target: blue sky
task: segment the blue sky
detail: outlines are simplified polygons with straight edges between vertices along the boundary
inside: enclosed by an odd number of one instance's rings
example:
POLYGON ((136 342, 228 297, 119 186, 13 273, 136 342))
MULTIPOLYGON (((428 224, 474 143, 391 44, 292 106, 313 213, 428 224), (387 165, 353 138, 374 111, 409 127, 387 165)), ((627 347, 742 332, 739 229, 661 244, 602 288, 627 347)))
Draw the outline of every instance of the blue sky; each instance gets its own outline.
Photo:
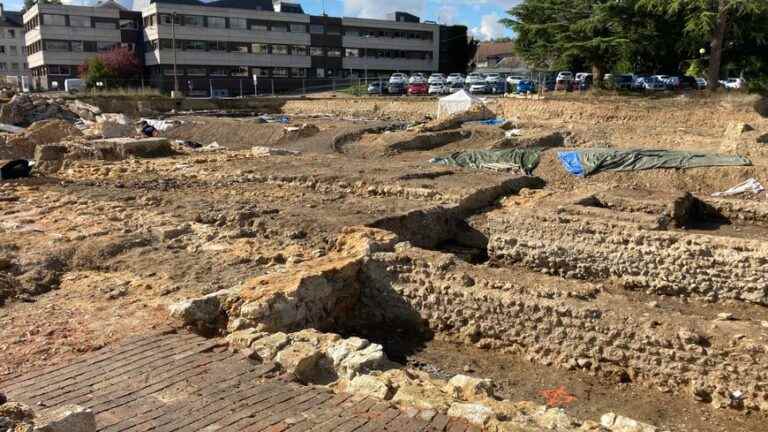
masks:
MULTIPOLYGON (((383 18, 386 14, 397 10, 411 12, 421 17, 425 20, 432 20, 444 24, 460 24, 467 25, 475 37, 482 40, 512 35, 497 21, 506 16, 506 11, 520 0, 366 0, 293 0, 300 2, 308 13, 315 14, 321 13, 325 1, 325 9, 329 15, 372 18, 383 18)), ((24 0, 4 0, 5 6, 7 10, 20 10, 24 0)), ((82 4, 94 0, 64 0, 64 3, 82 4)), ((141 4, 143 0, 117 0, 124 4, 141 4)))

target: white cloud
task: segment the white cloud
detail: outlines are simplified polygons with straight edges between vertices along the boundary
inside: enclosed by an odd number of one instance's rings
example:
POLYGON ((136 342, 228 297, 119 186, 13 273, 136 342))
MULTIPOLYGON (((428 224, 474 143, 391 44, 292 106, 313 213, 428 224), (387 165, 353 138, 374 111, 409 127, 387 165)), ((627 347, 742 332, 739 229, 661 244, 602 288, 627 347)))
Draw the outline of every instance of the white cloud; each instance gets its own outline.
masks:
POLYGON ((486 40, 493 39, 505 36, 507 28, 498 21, 503 18, 496 13, 491 14, 483 15, 481 18, 479 27, 474 27, 470 29, 470 33, 476 38, 482 40, 486 40))
POLYGON ((455 6, 447 5, 439 7, 437 15, 437 19, 440 24, 451 25, 457 24, 456 20, 458 12, 458 10, 455 6))
POLYGON ((426 0, 387 0, 383 2, 379 0, 343 0, 343 10, 345 16, 367 18, 385 18, 387 14, 397 11, 401 11, 411 13, 421 17, 424 15, 426 0))

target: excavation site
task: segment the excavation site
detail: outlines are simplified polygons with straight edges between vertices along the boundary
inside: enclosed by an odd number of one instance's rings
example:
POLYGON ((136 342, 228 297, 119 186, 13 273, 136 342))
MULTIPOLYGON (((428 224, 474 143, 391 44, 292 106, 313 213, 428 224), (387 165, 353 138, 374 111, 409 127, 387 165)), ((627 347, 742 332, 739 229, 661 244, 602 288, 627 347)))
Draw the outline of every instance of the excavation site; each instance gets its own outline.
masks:
POLYGON ((0 123, 17 125, 0 136, 3 171, 0 183, 0 431, 81 431, 84 423, 99 431, 457 431, 768 432, 768 200, 762 183, 768 182, 768 119, 759 113, 760 98, 735 94, 652 97, 611 96, 469 99, 466 108, 440 115, 436 98, 255 98, 225 101, 82 97, 55 98, 19 95, 0 107, 0 123))

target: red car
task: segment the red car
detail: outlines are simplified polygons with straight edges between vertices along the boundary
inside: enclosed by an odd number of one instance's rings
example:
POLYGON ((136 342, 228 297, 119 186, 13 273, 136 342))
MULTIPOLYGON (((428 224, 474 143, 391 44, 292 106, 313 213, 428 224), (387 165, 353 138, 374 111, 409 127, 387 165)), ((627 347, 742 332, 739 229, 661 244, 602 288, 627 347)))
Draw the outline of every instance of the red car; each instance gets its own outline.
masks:
POLYGON ((427 95, 428 93, 428 87, 427 83, 413 83, 408 86, 408 95, 427 95))

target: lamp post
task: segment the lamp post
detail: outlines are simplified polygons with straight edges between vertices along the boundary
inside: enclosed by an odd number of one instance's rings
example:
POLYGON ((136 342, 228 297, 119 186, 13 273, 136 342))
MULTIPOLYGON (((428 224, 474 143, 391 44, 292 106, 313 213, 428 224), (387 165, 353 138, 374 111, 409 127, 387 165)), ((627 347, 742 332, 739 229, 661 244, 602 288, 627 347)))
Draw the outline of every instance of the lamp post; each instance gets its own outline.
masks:
POLYGON ((171 30, 172 34, 172 48, 173 64, 174 86, 174 97, 178 96, 179 89, 177 69, 177 59, 176 46, 175 27, 175 23, 177 16, 176 12, 172 12, 171 16, 172 16, 171 30))

